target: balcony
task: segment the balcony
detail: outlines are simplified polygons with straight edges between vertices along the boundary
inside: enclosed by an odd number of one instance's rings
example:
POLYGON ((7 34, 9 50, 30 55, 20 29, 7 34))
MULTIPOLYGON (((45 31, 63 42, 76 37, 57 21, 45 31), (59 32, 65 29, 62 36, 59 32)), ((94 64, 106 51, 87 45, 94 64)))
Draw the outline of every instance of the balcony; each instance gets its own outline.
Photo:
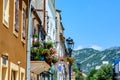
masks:
POLYGON ((53 64, 57 63, 58 60, 55 55, 56 54, 56 50, 57 49, 53 48, 53 43, 49 41, 47 42, 43 42, 35 41, 34 40, 33 45, 31 48, 31 61, 43 61, 47 62, 51 67, 51 64, 53 64))

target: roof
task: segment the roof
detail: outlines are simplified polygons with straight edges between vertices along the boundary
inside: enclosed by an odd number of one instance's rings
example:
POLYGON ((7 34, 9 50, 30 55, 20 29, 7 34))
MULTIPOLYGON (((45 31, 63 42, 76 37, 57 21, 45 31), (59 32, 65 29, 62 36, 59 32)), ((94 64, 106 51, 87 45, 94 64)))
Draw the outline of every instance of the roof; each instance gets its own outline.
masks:
POLYGON ((30 66, 31 64, 30 72, 32 72, 36 74, 40 74, 42 72, 46 71, 51 67, 44 61, 31 61, 31 62, 30 66))

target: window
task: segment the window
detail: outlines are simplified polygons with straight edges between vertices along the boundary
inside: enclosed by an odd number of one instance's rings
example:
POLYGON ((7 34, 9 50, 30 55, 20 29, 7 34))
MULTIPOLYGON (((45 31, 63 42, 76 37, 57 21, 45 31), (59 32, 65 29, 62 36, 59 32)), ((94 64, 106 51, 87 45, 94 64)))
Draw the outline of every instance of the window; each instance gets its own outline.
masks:
POLYGON ((6 56, 2 56, 2 64, 7 65, 7 63, 8 57, 6 56))
POLYGON ((35 31, 34 24, 34 17, 32 20, 32 35, 36 33, 33 31, 35 31))
POLYGON ((15 0, 14 7, 14 29, 17 33, 18 31, 18 27, 19 29, 18 24, 18 19, 19 7, 19 0, 15 0))
POLYGON ((21 73, 21 80, 24 80, 24 73, 21 73))
POLYGON ((33 25, 32 30, 32 34, 38 34, 38 29, 39 25, 36 19, 37 18, 33 18, 32 23, 32 27, 33 25))
POLYGON ((25 35, 26 27, 26 12, 24 8, 23 9, 23 13, 22 17, 23 15, 22 20, 23 20, 22 25, 23 23, 22 28, 22 38, 25 39, 25 35))
POLYGON ((42 27, 40 27, 38 32, 39 34, 39 41, 43 40, 42 39, 42 27))
POLYGON ((3 0, 3 23, 6 24, 4 25, 8 27, 9 21, 9 0, 3 0))
POLYGON ((10 80, 18 80, 19 72, 19 66, 18 65, 11 62, 10 63, 10 80))
POLYGON ((20 68, 20 80, 25 80, 25 69, 21 67, 20 68))
POLYGON ((17 71, 12 70, 11 75, 11 80, 17 80, 17 71))
POLYGON ((1 64, 1 75, 0 76, 1 76, 0 80, 8 80, 8 56, 4 55, 2 55, 0 62, 1 60, 0 64, 1 62, 0 66, 1 64))
POLYGON ((7 76, 8 72, 7 74, 7 68, 6 67, 2 67, 2 80, 7 80, 7 76))
POLYGON ((26 6, 23 0, 22 5, 22 22, 21 33, 22 37, 21 35, 22 41, 26 42, 23 40, 25 40, 26 34, 26 6))

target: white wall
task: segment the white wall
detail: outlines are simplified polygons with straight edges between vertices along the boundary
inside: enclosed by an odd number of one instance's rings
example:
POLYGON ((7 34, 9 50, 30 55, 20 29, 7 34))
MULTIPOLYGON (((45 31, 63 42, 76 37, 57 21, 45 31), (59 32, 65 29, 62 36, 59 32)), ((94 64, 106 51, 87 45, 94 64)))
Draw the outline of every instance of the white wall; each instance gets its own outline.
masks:
POLYGON ((53 7, 53 2, 52 4, 51 0, 46 0, 46 7, 47 15, 45 15, 49 17, 48 21, 48 25, 46 25, 47 29, 47 33, 48 31, 47 35, 46 40, 50 40, 54 42, 55 42, 55 37, 56 33, 55 22, 56 24, 55 18, 56 14, 55 16, 55 7, 53 7))

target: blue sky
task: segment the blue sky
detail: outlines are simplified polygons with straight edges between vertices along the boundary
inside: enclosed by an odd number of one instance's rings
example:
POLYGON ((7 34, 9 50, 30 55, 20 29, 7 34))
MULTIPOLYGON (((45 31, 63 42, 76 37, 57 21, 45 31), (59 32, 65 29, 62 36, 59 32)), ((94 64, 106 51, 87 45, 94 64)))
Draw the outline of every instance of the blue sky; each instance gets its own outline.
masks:
POLYGON ((111 47, 118 46, 120 46, 120 0, 56 0, 56 8, 61 10, 62 20, 63 25, 65 29, 64 34, 67 39, 69 36, 73 39, 74 39, 75 44, 74 47, 75 49, 82 48, 86 48, 91 47, 96 49, 101 50, 111 47))

